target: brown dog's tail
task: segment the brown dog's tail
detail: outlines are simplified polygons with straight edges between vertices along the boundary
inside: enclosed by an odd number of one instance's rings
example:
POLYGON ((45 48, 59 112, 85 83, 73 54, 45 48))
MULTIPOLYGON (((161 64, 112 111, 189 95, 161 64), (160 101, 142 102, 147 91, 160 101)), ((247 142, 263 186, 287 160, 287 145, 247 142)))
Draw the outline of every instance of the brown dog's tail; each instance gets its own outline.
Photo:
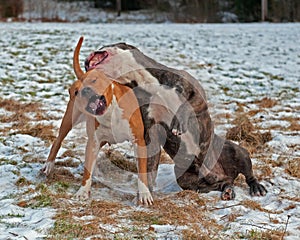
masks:
POLYGON ((84 73, 81 68, 80 66, 79 59, 79 55, 82 44, 84 38, 82 35, 78 41, 77 45, 74 52, 73 59, 73 67, 76 77, 80 80, 81 80, 83 75, 84 75, 84 73))

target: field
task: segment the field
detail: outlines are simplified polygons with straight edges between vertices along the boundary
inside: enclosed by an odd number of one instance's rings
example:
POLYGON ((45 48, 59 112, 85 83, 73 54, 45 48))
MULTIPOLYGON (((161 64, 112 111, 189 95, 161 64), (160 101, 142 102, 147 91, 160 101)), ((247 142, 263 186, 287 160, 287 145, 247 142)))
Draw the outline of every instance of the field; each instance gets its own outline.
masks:
POLYGON ((172 24, 130 24, 0 23, 1 34, 0 77, 0 239, 201 239, 297 239, 300 235, 300 30, 300 24, 210 24, 206 25, 172 24), (236 199, 232 201, 221 201, 219 191, 202 194, 180 190, 174 179, 172 162, 165 155, 159 169, 154 205, 149 207, 135 206, 135 174, 127 171, 132 163, 132 149, 130 144, 115 145, 108 147, 99 155, 91 199, 85 202, 80 202, 72 198, 80 186, 86 140, 84 125, 75 128, 66 139, 58 156, 55 172, 49 179, 39 174, 59 127, 68 99, 68 88, 75 79, 72 67, 73 48, 81 35, 85 36, 80 59, 82 63, 89 53, 101 46, 119 42, 126 42, 136 46, 145 53, 165 65, 186 70, 198 79, 206 91, 211 114, 218 134, 232 138, 250 151, 255 174, 268 191, 266 197, 251 197, 243 176, 236 178, 236 199))

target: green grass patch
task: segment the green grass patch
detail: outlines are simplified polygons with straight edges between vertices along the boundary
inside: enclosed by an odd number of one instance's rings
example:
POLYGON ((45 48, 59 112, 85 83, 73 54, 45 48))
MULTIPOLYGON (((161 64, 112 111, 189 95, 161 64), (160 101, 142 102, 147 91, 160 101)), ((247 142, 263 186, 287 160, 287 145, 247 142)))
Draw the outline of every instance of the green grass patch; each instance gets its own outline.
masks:
POLYGON ((70 239, 70 240, 80 236, 80 232, 81 232, 83 227, 80 224, 71 222, 73 220, 64 219, 60 219, 55 221, 54 226, 50 231, 49 236, 46 238, 49 239, 70 239))
POLYGON ((52 196, 49 194, 41 194, 37 196, 32 199, 32 203, 28 205, 29 207, 34 208, 38 208, 51 206, 53 202, 52 200, 52 196))
POLYGON ((68 188, 69 190, 70 185, 71 184, 63 181, 59 181, 54 184, 54 188, 57 193, 65 193, 68 188))
POLYGON ((32 183, 24 177, 23 176, 21 177, 16 181, 15 185, 20 187, 25 186, 31 185, 32 183))

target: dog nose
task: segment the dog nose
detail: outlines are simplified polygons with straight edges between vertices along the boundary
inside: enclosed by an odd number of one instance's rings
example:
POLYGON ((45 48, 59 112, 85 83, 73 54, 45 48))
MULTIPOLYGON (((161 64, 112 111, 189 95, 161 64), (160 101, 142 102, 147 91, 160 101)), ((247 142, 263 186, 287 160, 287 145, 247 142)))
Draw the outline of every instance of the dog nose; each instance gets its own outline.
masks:
POLYGON ((92 91, 93 92, 91 88, 89 87, 85 87, 87 88, 82 89, 81 93, 83 97, 84 96, 87 97, 92 95, 92 91))
POLYGON ((105 96, 103 95, 100 96, 100 101, 105 101, 105 96))

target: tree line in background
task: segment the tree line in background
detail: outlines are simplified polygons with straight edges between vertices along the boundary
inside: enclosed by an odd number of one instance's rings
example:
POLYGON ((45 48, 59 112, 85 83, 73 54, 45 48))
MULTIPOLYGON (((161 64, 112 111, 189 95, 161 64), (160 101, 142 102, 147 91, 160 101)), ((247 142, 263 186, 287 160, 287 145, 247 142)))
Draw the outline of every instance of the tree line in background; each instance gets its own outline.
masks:
MULTIPOLYGON (((82 2, 84 1, 96 8, 101 8, 110 11, 117 11, 119 15, 123 11, 131 11, 145 9, 150 9, 159 12, 168 13, 169 21, 180 22, 206 22, 210 23, 217 22, 250 22, 261 21, 262 17, 262 0, 51 0, 55 3, 72 2, 82 2)), ((267 14, 265 18, 266 21, 278 22, 291 22, 300 21, 300 0, 263 0, 267 2, 267 14)), ((49 0, 0 0, 0 18, 16 18, 22 14, 24 10, 24 3, 34 6, 40 4, 40 11, 48 11, 47 6, 49 9, 49 0)), ((53 20, 55 20, 55 16, 53 16, 53 20)))

